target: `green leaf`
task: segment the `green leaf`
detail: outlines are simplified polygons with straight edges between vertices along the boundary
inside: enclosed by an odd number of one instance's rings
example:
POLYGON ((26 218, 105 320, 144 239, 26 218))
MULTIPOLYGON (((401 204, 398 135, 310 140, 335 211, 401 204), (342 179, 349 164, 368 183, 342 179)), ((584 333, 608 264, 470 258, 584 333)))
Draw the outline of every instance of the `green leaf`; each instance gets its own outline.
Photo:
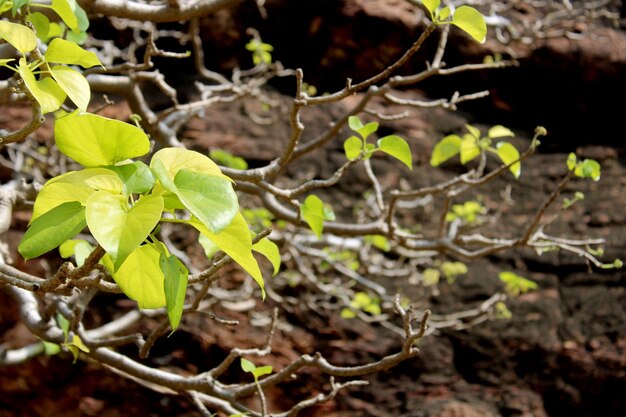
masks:
POLYGON ((199 173, 185 169, 181 169, 177 172, 174 182, 176 189, 176 194, 182 202, 189 210, 195 216, 213 232, 218 232, 227 227, 239 210, 238 199, 230 181, 221 177, 199 173))
POLYGON ((509 137, 514 137, 515 135, 511 130, 505 127, 500 125, 496 125, 489 129, 488 133, 488 137, 494 139, 492 138, 509 137))
POLYGON ((202 247, 208 259, 210 259, 220 250, 218 246, 215 244, 203 234, 199 234, 198 241, 199 243, 202 247))
POLYGON ((515 177, 516 179, 520 177, 521 171, 521 164, 519 161, 520 155, 518 150, 511 144, 507 142, 500 142, 496 145, 497 153, 504 164, 507 165, 513 163, 509 168, 509 169, 515 177))
POLYGON ((12 15, 14 18, 16 14, 18 10, 18 9, 29 2, 29 0, 12 0, 12 15))
POLYGON ((357 130, 355 131, 360 134, 364 141, 365 140, 369 137, 368 136, 377 131, 378 127, 379 127, 379 123, 375 122, 371 122, 369 123, 357 130))
POLYGON ((35 49, 37 45, 37 39, 35 34, 31 29, 26 26, 19 24, 6 21, 0 21, 0 38, 5 40, 21 53, 24 54, 35 49))
POLYGON ((390 135, 382 138, 378 140, 378 146, 380 150, 397 159, 407 166, 412 171, 412 156, 410 148, 407 142, 402 138, 396 135, 390 135))
POLYGON ((237 213, 232 222, 223 230, 219 233, 214 233, 208 229, 205 225, 196 218, 192 218, 189 222, 190 225, 197 229, 245 270, 257 283, 261 288, 264 300, 265 296, 264 280, 256 260, 252 254, 252 242, 249 229, 242 214, 237 213))
POLYGON ((147 165, 140 161, 135 161, 131 163, 121 165, 108 167, 119 175, 124 185, 124 192, 126 195, 133 194, 141 194, 146 193, 154 187, 156 181, 151 170, 147 165))
POLYGON ((362 140, 355 136, 350 136, 344 143, 344 149, 347 160, 353 160, 357 159, 363 150, 363 144, 362 140))
POLYGON ((455 25, 467 33, 479 43, 484 43, 486 39, 487 27, 483 15, 475 9, 469 6, 462 6, 457 8, 455 12, 451 23, 455 25))
POLYGON ((182 317, 189 273, 185 265, 174 255, 168 255, 164 245, 161 242, 162 249, 159 260, 160 266, 164 276, 164 286, 166 305, 168 316, 172 329, 172 333, 177 329, 182 317))
POLYGON ((209 157, 217 163, 217 164, 235 169, 242 170, 248 169, 248 164, 245 159, 234 155, 229 152, 220 149, 216 149, 209 152, 209 157))
POLYGON ((351 130, 356 131, 364 127, 359 117, 352 115, 354 116, 349 116, 348 120, 348 124, 351 130))
POLYGON ((44 56, 47 62, 74 65, 79 65, 86 69, 94 66, 103 66, 96 54, 90 51, 85 50, 74 42, 68 41, 61 38, 55 38, 50 43, 44 56))
POLYGON ((470 134, 465 134, 463 137, 460 148, 461 157, 460 158, 462 165, 472 160, 479 155, 481 151, 476 139, 476 137, 470 134))
POLYGON ((433 150, 430 162, 431 166, 435 167, 460 153, 462 140, 458 135, 450 135, 445 137, 440 141, 436 144, 433 150))
POLYGON ((52 0, 51 5, 52 9, 58 14, 66 25, 73 31, 80 31, 78 20, 70 3, 68 0, 52 0))
POLYGON ((324 204, 320 198, 314 195, 309 195, 300 207, 300 214, 303 219, 309 226, 318 238, 321 238, 325 216, 324 209, 324 204))
POLYGON ((242 370, 246 372, 251 373, 256 369, 256 366, 250 361, 244 358, 241 358, 241 366, 242 370))
POLYGON ((256 251, 265 257, 269 260, 273 267, 273 275, 275 275, 279 272, 280 268, 281 262, 280 252, 278 246, 272 241, 266 237, 256 243, 252 246, 252 250, 256 251))
POLYGON ((230 180, 227 176, 223 175, 218 165, 213 162, 210 158, 200 153, 182 148, 165 148, 156 152, 152 158, 150 166, 156 174, 159 170, 157 177, 165 189, 175 194, 176 188, 174 182, 174 178, 180 169, 185 169, 199 173, 221 177, 225 179, 230 180), (156 162, 160 162, 162 166, 155 167, 156 162))
POLYGON ((93 246, 86 241, 81 239, 73 239, 63 242, 59 247, 59 252, 62 258, 68 258, 74 256, 77 266, 82 266, 87 257, 90 255, 93 250, 93 246))
POLYGON ((573 153, 569 153, 567 160, 567 166, 569 171, 571 171, 575 169, 577 164, 577 159, 576 154, 572 152, 573 153))
POLYGON ((49 211, 33 221, 24 235, 18 247, 20 254, 27 260, 37 257, 57 247, 67 240, 72 238, 78 234, 86 225, 85 216, 85 208, 78 202, 66 202, 49 211))
POLYGON ((26 20, 32 24, 35 29, 37 36, 44 41, 48 39, 48 35, 50 28, 50 22, 48 18, 45 14, 38 12, 33 12, 27 15, 26 20))
POLYGON ((519 295, 538 288, 537 283, 533 281, 520 276, 512 272, 508 271, 504 271, 499 274, 499 278, 505 285, 505 290, 510 296, 515 297, 519 295))
POLYGON ((273 370, 272 366, 267 365, 267 366, 258 367, 252 371, 253 376, 257 379, 264 375, 271 374, 273 370))
POLYGON ((431 19, 434 20, 435 13, 440 4, 440 0, 422 0, 422 2, 426 8, 427 8, 431 15, 431 19))
POLYGON ((385 236, 381 235, 367 235, 369 236, 365 236, 366 243, 367 242, 371 244, 375 247, 385 252, 389 251, 391 248, 390 244, 388 240, 385 236))
POLYGON ((113 193, 121 193, 123 185, 117 174, 109 169, 103 168, 89 168, 79 171, 72 171, 62 175, 53 178, 44 185, 37 196, 33 210, 32 221, 52 209, 66 202, 76 201, 85 205, 90 195, 99 190, 106 191, 113 193))
POLYGON ((76 17, 78 25, 78 29, 81 33, 86 31, 89 27, 90 24, 88 16, 84 9, 78 4, 76 0, 67 0, 69 5, 73 12, 76 17))
POLYGON ((481 136, 481 133, 479 129, 471 125, 467 124, 465 125, 466 129, 470 132, 470 134, 476 138, 476 140, 479 140, 481 136))
POLYGON ((68 67, 62 66, 55 66, 51 68, 51 75, 57 83, 77 107, 80 111, 86 111, 90 100, 90 90, 89 83, 83 75, 76 71, 68 67))
POLYGON ((439 21, 443 21, 447 20, 451 13, 451 10, 449 6, 446 6, 442 8, 439 13, 438 18, 439 21))
POLYGON ((66 94, 56 82, 51 78, 45 78, 41 80, 37 80, 25 60, 22 58, 19 62, 18 69, 19 75, 23 80, 26 87, 41 106, 42 112, 44 114, 56 111, 61 105, 66 98, 66 94))
POLYGON ((160 220, 163 209, 163 198, 157 195, 153 195, 142 197, 130 209, 125 196, 113 194, 103 191, 97 191, 88 198, 86 205, 86 218, 89 229, 94 237, 111 257, 116 271, 127 257, 144 241, 160 220))
POLYGON ((149 152, 150 144, 147 135, 140 129, 127 123, 88 113, 78 115, 74 112, 57 120, 55 124, 55 135, 56 143, 60 151, 77 162, 87 167, 106 165, 112 165, 130 158, 142 156, 149 152))
POLYGON ((585 159, 576 166, 575 171, 575 176, 582 178, 590 178, 597 182, 601 178, 601 168, 600 164, 596 161, 592 159, 585 159))
POLYGON ((137 301, 140 309, 149 309, 160 308, 166 306, 166 302, 164 286, 164 276, 160 264, 160 252, 153 243, 137 247, 126 259, 116 272, 112 274, 114 279, 126 296, 133 300, 137 301))

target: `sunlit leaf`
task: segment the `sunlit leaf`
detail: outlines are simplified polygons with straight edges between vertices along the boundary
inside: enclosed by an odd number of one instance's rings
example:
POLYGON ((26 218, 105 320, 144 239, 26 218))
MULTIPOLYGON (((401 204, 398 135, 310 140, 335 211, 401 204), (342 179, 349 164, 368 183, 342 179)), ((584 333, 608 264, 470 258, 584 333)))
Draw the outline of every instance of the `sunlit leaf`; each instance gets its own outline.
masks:
POLYGON ((78 20, 70 3, 68 0, 52 0, 51 5, 52 8, 69 28, 74 31, 79 31, 78 20))
POLYGON ((516 178, 519 178, 521 171, 521 163, 518 161, 520 157, 519 151, 511 144, 507 142, 500 142, 496 145, 497 153, 504 164, 507 165, 514 163, 508 168, 516 178))
POLYGON ((348 124, 351 130, 356 131, 364 127, 359 117, 352 115, 354 116, 349 116, 348 120, 348 124))
POLYGON ((62 66, 55 66, 51 68, 52 76, 57 83, 77 107, 80 111, 86 111, 90 100, 90 90, 89 83, 83 75, 76 71, 68 67, 62 66))
POLYGON ((600 179, 601 173, 601 168, 600 164, 596 161, 592 159, 585 159, 576 166, 575 171, 575 176, 582 178, 590 178, 597 182, 600 179))
POLYGON ((445 21, 449 17, 451 13, 451 9, 449 6, 445 6, 440 10, 438 18, 439 21, 445 21))
POLYGON ((431 19, 434 19, 435 13, 440 4, 440 0, 422 0, 422 2, 426 8, 427 8, 430 13, 431 17, 431 19))
POLYGON ((472 160, 480 154, 480 148, 475 137, 471 134, 467 134, 463 136, 460 148, 460 158, 462 165, 472 160))
POLYGON ((48 35, 50 28, 50 23, 49 19, 45 14, 38 12, 32 12, 27 15, 26 20, 31 23, 32 23, 38 37, 44 41, 48 39, 48 35))
POLYGON ((174 183, 174 179, 180 169, 184 169, 196 172, 220 177, 230 180, 227 176, 223 175, 218 165, 213 162, 210 158, 200 153, 182 148, 165 148, 156 152, 152 158, 150 166, 156 173, 157 169, 155 165, 158 161, 162 166, 157 167, 160 172, 157 176, 159 181, 166 190, 175 193, 176 187, 174 183))
POLYGON ((252 254, 252 242, 249 229, 242 214, 237 213, 232 222, 223 230, 219 233, 214 233, 208 229, 205 225, 196 218, 192 218, 189 223, 235 261, 238 264, 254 279, 261 288, 264 299, 265 297, 264 280, 256 260, 252 254))
POLYGON ((577 164, 577 159, 576 154, 572 152, 573 153, 569 153, 567 160, 567 166, 569 171, 571 171, 575 169, 577 164))
POLYGON ((487 27, 483 15, 475 9, 469 6, 461 6, 456 9, 452 19, 452 23, 470 35, 474 39, 480 43, 484 43, 486 39, 487 27))
POLYGON ((115 269, 119 268, 129 254, 137 248, 146 238, 159 221, 163 210, 163 199, 157 195, 146 196, 139 199, 130 209, 124 196, 101 191, 97 191, 88 198, 86 205, 86 218, 89 229, 93 236, 111 257, 115 269))
POLYGON ((31 51, 37 47, 37 39, 35 34, 31 29, 24 25, 5 21, 0 21, 0 38, 6 41, 23 54, 31 51))
POLYGON ((261 254, 269 260, 273 267, 273 275, 275 275, 279 272, 280 268, 281 262, 280 252, 278 246, 272 241, 266 237, 256 242, 251 249, 261 254))
POLYGON ((165 307, 166 303, 164 284, 164 276, 160 264, 160 251, 156 249, 153 244, 147 244, 136 248, 126 259, 116 272, 112 274, 114 279, 126 296, 133 300, 137 301, 140 309, 151 309, 165 307))
POLYGON ((52 78, 45 78, 41 80, 36 80, 35 76, 24 59, 20 59, 18 70, 20 76, 23 80, 26 87, 41 106, 42 112, 44 114, 58 110, 66 97, 66 93, 61 88, 52 78))
POLYGON ((300 212, 301 216, 318 238, 321 238, 325 216, 324 211, 324 204, 320 198, 314 195, 309 195, 300 207, 300 212))
POLYGON ((55 38, 50 43, 44 56, 47 62, 73 65, 79 65, 86 69, 94 66, 102 65, 96 54, 90 51, 85 50, 74 42, 68 41, 61 38, 55 38))
POLYGON ((377 141, 380 150, 397 159, 407 166, 412 171, 412 154, 409 146, 407 142, 402 138, 398 136, 394 135, 390 135, 382 138, 377 141))
POLYGON ((151 170, 147 165, 140 161, 134 161, 134 162, 117 166, 111 166, 108 168, 116 172, 117 172, 124 184, 124 194, 142 194, 151 190, 155 184, 155 179, 151 170))
POLYGON ((430 162, 431 166, 437 166, 460 153, 462 140, 458 135, 450 135, 445 137, 440 141, 436 144, 433 150, 430 162))
POLYGON ((527 292, 534 289, 537 289, 538 287, 537 283, 533 281, 520 276, 512 272, 508 271, 504 271, 499 274, 499 278, 505 285, 505 290, 510 296, 514 297, 527 292))
POLYGON ((363 150, 363 144, 362 140, 355 136, 350 136, 344 143, 344 149, 347 160, 352 160, 356 159, 360 155, 363 150))
POLYGON ((82 266, 87 257, 90 255, 93 250, 93 246, 86 241, 81 239, 73 239, 63 242, 59 247, 59 252, 62 258, 68 258, 74 256, 77 266, 82 266))
POLYGON ((44 214, 31 223, 18 246, 18 250, 23 257, 28 260, 39 256, 57 247, 67 240, 72 238, 78 234, 86 225, 85 216, 85 208, 78 202, 67 202, 58 206, 44 214))
POLYGON ((474 136, 477 140, 480 139, 481 135, 481 133, 479 129, 471 125, 467 124, 465 126, 472 136, 474 136))
POLYGON ((111 165, 124 160, 145 155, 150 149, 149 139, 143 131, 135 126, 121 121, 89 113, 78 115, 74 112, 57 120, 55 124, 55 139, 60 151, 77 162, 87 167, 105 165, 111 165), (77 136, 81 140, 76 140, 77 136))
POLYGON ((491 127, 488 132, 488 137, 494 139, 492 138, 509 137, 514 137, 515 135, 511 130, 505 127, 500 125, 496 125, 496 126, 491 127))

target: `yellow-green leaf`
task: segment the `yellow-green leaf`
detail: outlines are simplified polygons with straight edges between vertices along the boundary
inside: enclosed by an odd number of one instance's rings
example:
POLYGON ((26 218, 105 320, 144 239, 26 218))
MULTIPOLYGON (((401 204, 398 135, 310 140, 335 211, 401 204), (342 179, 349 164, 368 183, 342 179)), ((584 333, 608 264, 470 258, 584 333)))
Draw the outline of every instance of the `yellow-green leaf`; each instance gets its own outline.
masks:
POLYGON ((360 155, 363 150, 363 144, 362 140, 355 136, 350 136, 344 143, 344 149, 347 160, 352 160, 356 159, 360 155))
POLYGON ((324 212, 324 204, 320 198, 314 195, 309 195, 300 207, 300 212, 301 216, 318 238, 320 238, 323 230, 323 225, 325 217, 324 212))
POLYGON ((37 36, 44 41, 48 39, 48 35, 50 28, 50 23, 49 19, 45 14, 38 12, 32 12, 27 15, 26 20, 31 23, 32 23, 35 29, 37 36))
POLYGON ((31 29, 24 25, 5 21, 0 21, 0 38, 6 41, 23 54, 31 51, 35 49, 37 45, 37 39, 35 34, 31 29))
POLYGON ((397 159, 407 166, 412 171, 412 154, 409 146, 407 142, 402 138, 396 135, 390 135, 382 138, 378 140, 378 146, 380 150, 397 159))
POLYGON ((428 10, 429 11, 431 16, 431 20, 434 19, 435 13, 440 4, 440 0, 421 0, 424 5, 428 10))
POLYGON ((494 139, 492 138, 509 137, 514 137, 515 135, 511 130, 505 127, 500 125, 496 125, 496 126, 491 127, 488 132, 488 137, 494 139))
POLYGON ((166 307, 166 300, 164 288, 164 276, 160 264, 160 251, 155 248, 153 244, 147 244, 137 248, 127 257, 125 261, 112 276, 126 296, 133 300, 137 301, 140 309, 150 309, 166 307))
POLYGON ((477 142, 476 137, 470 134, 465 134, 463 137, 460 148, 460 155, 461 163, 464 164, 472 160, 480 154, 480 148, 477 142))
POLYGON ((469 6, 462 6, 457 8, 453 16, 452 23, 470 35, 474 39, 480 43, 484 43, 486 39, 487 29, 486 23, 482 14, 475 9, 469 6))
POLYGON ((269 260, 273 267, 273 275, 275 275, 279 272, 280 268, 281 262, 280 252, 278 246, 272 241, 269 238, 265 237, 253 245, 252 249, 265 257, 269 260))
POLYGON ((52 76, 57 83, 69 97, 79 110, 86 111, 90 100, 90 90, 89 83, 83 75, 76 71, 68 67, 62 66, 55 66, 51 68, 52 76))
POLYGON ((161 269, 164 275, 164 287, 166 302, 166 307, 170 324, 172 328, 172 333, 176 330, 181 320, 183 311, 188 279, 188 270, 184 264, 174 255, 169 255, 164 245, 160 242, 161 252, 159 260, 161 269))
POLYGON ((597 182, 600 179, 601 173, 601 168, 600 164, 596 161, 592 159, 586 159, 576 165, 575 172, 575 176, 582 178, 590 178, 597 182))
POLYGON ((467 124, 465 126, 472 136, 474 136, 477 140, 480 139, 481 135, 481 133, 479 129, 471 125, 467 124))
POLYGON ((20 76, 23 80, 26 87, 41 106, 42 112, 44 114, 52 112, 59 109, 66 97, 65 91, 51 78, 45 78, 41 80, 37 80, 25 60, 22 57, 18 66, 18 71, 20 76))
POLYGON ((77 266, 82 266, 87 257, 90 255, 93 250, 93 246, 86 241, 81 239, 72 239, 66 241, 59 246, 59 252, 62 258, 69 258, 70 256, 74 256, 77 266))
POLYGON ((66 25, 73 31, 79 31, 78 20, 70 3, 68 0, 52 0, 51 5, 52 9, 58 14, 66 25))
POLYGON ((160 220, 163 209, 163 198, 157 195, 151 195, 140 198, 131 208, 124 196, 113 194, 103 191, 97 191, 88 198, 86 205, 86 218, 89 229, 93 236, 111 257, 115 269, 118 269, 131 252, 135 250, 147 237, 160 220))
POLYGON ((567 163, 568 170, 571 171, 575 169, 577 164, 577 158, 575 153, 571 152, 572 153, 569 153, 566 163, 567 163))
POLYGON ((521 164, 519 161, 520 155, 518 150, 511 144, 507 142, 500 142, 496 145, 497 153, 504 164, 507 165, 514 163, 508 168, 516 178, 519 178, 521 171, 521 164))
POLYGON ((94 66, 102 65, 96 54, 90 51, 85 50, 74 42, 68 41, 61 38, 55 38, 50 43, 44 56, 47 62, 74 65, 79 65, 86 69, 94 66))
POLYGON ((458 135, 450 135, 445 137, 440 141, 436 144, 433 150, 430 162, 431 166, 437 167, 442 163, 460 153, 462 140, 458 135))

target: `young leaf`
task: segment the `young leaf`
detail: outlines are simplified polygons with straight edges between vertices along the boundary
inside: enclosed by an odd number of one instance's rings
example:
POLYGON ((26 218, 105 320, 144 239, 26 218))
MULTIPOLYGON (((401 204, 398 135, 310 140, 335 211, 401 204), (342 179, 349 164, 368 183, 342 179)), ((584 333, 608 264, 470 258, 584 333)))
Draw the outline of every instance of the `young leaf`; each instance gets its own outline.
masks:
POLYGON ((488 133, 488 137, 494 139, 492 138, 509 137, 514 137, 515 135, 511 130, 505 127, 500 125, 496 125, 489 129, 488 133))
POLYGON ((438 19, 439 21, 443 21, 447 20, 451 13, 451 9, 450 6, 444 6, 439 12, 438 19))
POLYGON ((90 51, 85 50, 75 43, 61 38, 55 38, 50 43, 44 56, 47 62, 74 65, 79 65, 84 68, 88 68, 99 65, 103 66, 96 54, 90 51))
POLYGON ((257 283, 261 288, 264 299, 265 297, 264 280, 256 260, 252 254, 252 242, 249 229, 242 214, 237 213, 232 222, 223 230, 219 233, 214 233, 208 229, 205 225, 196 218, 192 218, 188 223, 205 236, 243 268, 257 283))
POLYGON ((462 6, 457 8, 453 16, 452 23, 467 33, 479 43, 484 43, 486 39, 487 29, 483 15, 475 9, 469 6, 462 6))
POLYGON ((365 236, 365 241, 371 244, 375 247, 385 252, 388 252, 391 248, 390 244, 388 240, 385 236, 381 235, 367 235, 369 236, 365 236))
POLYGON ((31 29, 24 25, 5 21, 0 21, 0 38, 5 40, 17 50, 23 54, 31 51, 37 47, 37 39, 35 34, 31 29))
POLYGON ((460 158, 462 165, 472 160, 480 154, 480 148, 477 142, 476 137, 470 134, 465 134, 463 137, 460 148, 460 158))
POLYGON ((465 126, 469 133, 477 139, 475 140, 479 140, 481 136, 481 133, 479 129, 471 125, 467 124, 465 126))
POLYGON ((397 159, 403 163, 412 171, 412 156, 410 148, 407 142, 402 138, 398 136, 394 135, 390 135, 382 138, 377 141, 380 150, 397 159))
POLYGON ((319 239, 321 236, 325 216, 324 213, 324 204, 320 198, 314 195, 309 195, 301 206, 300 209, 300 214, 303 219, 309 226, 319 239))
POLYGON ((496 145, 497 153, 504 164, 507 165, 513 163, 509 168, 509 169, 515 177, 516 179, 520 177, 521 171, 521 164, 518 160, 519 160, 520 156, 519 151, 511 144, 507 142, 500 142, 496 145), (512 163, 515 161, 519 162, 512 163))
POLYGON ((199 173, 215 176, 230 180, 227 176, 223 175, 218 165, 214 163, 211 159, 201 153, 181 148, 166 148, 160 150, 153 155, 151 162, 150 167, 155 173, 159 181, 164 188, 170 192, 175 193, 176 187, 173 180, 180 169, 185 169, 199 173))
POLYGON ((600 179, 601 173, 601 168, 600 164, 596 161, 592 159, 585 159, 576 166, 575 171, 575 176, 582 178, 590 178, 597 182, 600 179))
POLYGON ((164 276, 164 289, 168 316, 172 329, 172 333, 176 330, 182 317, 189 273, 185 265, 174 255, 168 255, 164 246, 161 242, 162 249, 159 260, 159 263, 164 276))
POLYGON ((77 107, 80 111, 86 111, 90 100, 90 90, 89 83, 83 75, 76 71, 68 67, 62 66, 55 66, 51 68, 52 77, 77 107))
POLYGON ((251 373, 256 369, 256 366, 250 361, 244 358, 241 358, 241 366, 242 370, 246 372, 251 373))
POLYGON ((218 233, 227 227, 239 210, 238 199, 230 181, 221 177, 199 173, 185 169, 180 169, 177 173, 174 180, 174 184, 176 188, 175 193, 183 204, 206 226, 213 232, 218 233))
POLYGON ((48 35, 50 28, 50 22, 48 18, 45 14, 38 12, 33 12, 27 15, 26 20, 32 24, 35 29, 37 36, 44 41, 48 39, 48 35))
POLYGON ((347 160, 355 160, 360 155, 363 150, 363 144, 362 140, 355 136, 350 136, 344 143, 344 149, 347 160))
POLYGON ((59 247, 59 252, 62 258, 68 258, 74 256, 77 266, 82 266, 87 257, 90 255, 94 248, 87 241, 80 239, 73 239, 63 242, 59 247))
POLYGON ((73 9, 70 4, 69 0, 52 0, 51 4, 51 8, 55 11, 67 26, 73 31, 79 31, 78 21, 73 9))
POLYGON ((61 105, 66 98, 66 94, 52 78, 45 78, 41 80, 37 80, 25 60, 21 58, 18 67, 18 71, 26 87, 41 106, 42 112, 44 114, 56 111, 61 105))
POLYGON ((127 257, 143 242, 160 220, 163 209, 163 198, 157 195, 152 195, 143 197, 129 209, 125 196, 112 194, 104 191, 97 191, 88 198, 86 205, 86 218, 89 229, 94 237, 110 256, 114 264, 116 271, 127 257))
POLYGON ((505 290, 510 296, 515 297, 519 295, 538 288, 537 283, 533 281, 520 276, 512 272, 508 271, 504 271, 499 274, 499 278, 505 285, 505 290))
POLYGON ((434 20, 434 17, 436 13, 436 11, 440 4, 440 0, 422 0, 422 2, 426 8, 427 8, 430 13, 431 17, 431 20, 434 20))
POLYGON ((258 380, 261 376, 266 375, 272 373, 273 369, 273 367, 268 365, 266 366, 258 367, 252 371, 253 376, 258 380))
POLYGON ((128 256, 123 264, 112 275, 114 279, 126 296, 133 300, 137 301, 140 309, 149 309, 160 308, 166 306, 166 302, 164 286, 164 276, 160 264, 160 251, 156 249, 153 244, 147 244, 138 247, 128 256))
POLYGON ((89 113, 78 115, 74 112, 57 120, 55 124, 55 135, 56 143, 60 151, 77 162, 87 167, 106 165, 113 165, 124 160, 145 155, 150 150, 150 144, 147 135, 140 129, 130 124, 89 113))
POLYGON ((362 140, 367 140, 368 136, 375 132, 378 128, 379 127, 379 123, 375 122, 370 122, 355 131, 364 139, 362 140))
POLYGON ((18 247, 20 254, 27 260, 37 257, 57 247, 67 240, 72 238, 78 234, 86 225, 85 214, 85 208, 78 202, 66 202, 49 211, 32 222, 22 239, 18 247))
POLYGON ((134 162, 117 166, 107 167, 118 174, 124 185, 124 192, 126 195, 133 194, 142 194, 151 190, 154 186, 156 181, 149 167, 141 161, 134 161, 134 162))
POLYGON ((364 127, 364 126, 358 116, 349 116, 348 120, 348 124, 351 130, 355 131, 355 132, 364 127))
POLYGON ((66 202, 78 201, 84 206, 91 194, 98 190, 106 191, 111 193, 118 194, 122 192, 122 183, 118 176, 111 170, 104 168, 89 168, 79 171, 72 171, 62 175, 53 178, 44 185, 38 195, 35 202, 31 222, 43 214, 56 207, 66 202))
POLYGON ((577 164, 577 159, 576 154, 572 152, 573 153, 569 153, 567 160, 567 166, 569 171, 571 171, 575 169, 577 164))
POLYGON ((272 241, 266 237, 256 243, 252 246, 252 250, 257 252, 264 256, 269 260, 273 267, 273 275, 275 275, 279 272, 280 268, 281 262, 280 252, 278 246, 272 241))
POLYGON ((430 162, 431 166, 435 167, 440 165, 442 163, 460 153, 462 140, 459 136, 455 135, 450 135, 445 137, 440 141, 436 144, 433 150, 430 162))

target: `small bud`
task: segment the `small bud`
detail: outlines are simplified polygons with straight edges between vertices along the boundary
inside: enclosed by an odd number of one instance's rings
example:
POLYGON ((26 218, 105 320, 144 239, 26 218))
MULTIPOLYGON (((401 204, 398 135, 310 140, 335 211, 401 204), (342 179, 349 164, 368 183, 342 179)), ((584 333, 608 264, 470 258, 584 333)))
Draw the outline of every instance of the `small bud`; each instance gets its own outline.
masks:
POLYGON ((535 130, 535 134, 538 136, 546 136, 547 134, 547 130, 542 126, 537 126, 535 130))

